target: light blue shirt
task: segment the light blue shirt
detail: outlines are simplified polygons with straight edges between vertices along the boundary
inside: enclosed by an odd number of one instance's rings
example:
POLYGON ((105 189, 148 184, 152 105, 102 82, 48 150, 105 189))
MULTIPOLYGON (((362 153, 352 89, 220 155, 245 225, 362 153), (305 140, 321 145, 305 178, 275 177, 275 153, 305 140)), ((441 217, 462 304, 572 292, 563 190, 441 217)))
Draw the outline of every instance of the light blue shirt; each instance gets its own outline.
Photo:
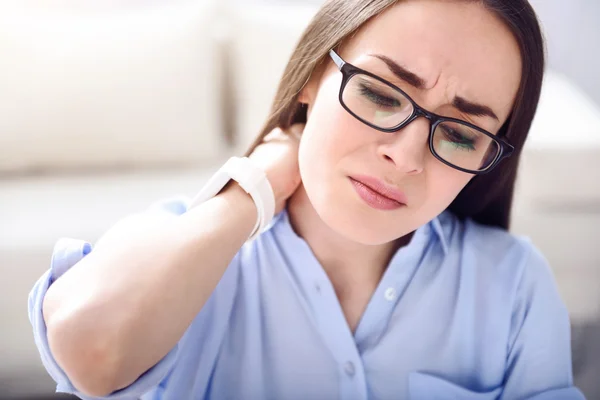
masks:
MULTIPOLYGON (((476 400, 499 399, 584 399, 572 383, 569 317, 546 261, 527 239, 519 238, 501 230, 478 225, 469 220, 462 222, 447 211, 417 230, 409 244, 396 252, 374 293, 354 333, 349 328, 331 283, 307 243, 293 232, 285 209, 257 240, 245 244, 235 256, 212 295, 174 349, 130 386, 111 395, 107 399, 253 399, 343 400, 376 399, 455 399, 476 400)), ((60 239, 55 247, 49 271, 36 283, 29 297, 29 314, 42 361, 57 384, 57 390, 85 397, 76 390, 50 354, 41 308, 44 296, 51 283, 92 250, 91 244, 75 239, 60 239)), ((184 200, 165 201, 159 208, 174 214, 184 213, 187 206, 184 200)))

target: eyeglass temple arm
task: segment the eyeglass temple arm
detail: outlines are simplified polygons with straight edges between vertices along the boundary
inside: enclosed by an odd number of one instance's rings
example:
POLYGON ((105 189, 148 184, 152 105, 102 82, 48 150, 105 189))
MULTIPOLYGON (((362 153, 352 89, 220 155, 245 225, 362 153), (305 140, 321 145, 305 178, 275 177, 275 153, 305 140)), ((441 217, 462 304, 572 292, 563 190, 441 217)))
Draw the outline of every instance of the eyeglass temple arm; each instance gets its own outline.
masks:
POLYGON ((341 69, 345 63, 345 62, 332 48, 329 53, 332 59, 339 69, 341 69))

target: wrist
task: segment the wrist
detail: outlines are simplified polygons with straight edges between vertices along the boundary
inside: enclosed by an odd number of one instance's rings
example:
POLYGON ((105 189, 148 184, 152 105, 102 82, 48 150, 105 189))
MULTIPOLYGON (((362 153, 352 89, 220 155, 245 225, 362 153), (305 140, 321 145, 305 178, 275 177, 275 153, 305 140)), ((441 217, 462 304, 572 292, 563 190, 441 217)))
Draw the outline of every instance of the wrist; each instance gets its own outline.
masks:
POLYGON ((232 208, 243 208, 243 210, 249 209, 253 211, 253 216, 257 218, 257 209, 252 198, 250 194, 245 191, 236 181, 231 180, 223 189, 218 196, 223 198, 226 202, 232 206, 232 208), (236 207, 239 205, 241 207, 236 207))
MULTIPOLYGON (((198 194, 192 200, 189 208, 192 208, 221 193, 227 188, 227 193, 232 193, 230 196, 239 201, 250 196, 256 212, 256 221, 249 240, 255 239, 264 229, 269 223, 274 215, 275 203, 273 191, 264 171, 257 165, 247 157, 231 157, 208 181, 198 194), (232 181, 236 183, 232 185, 228 185, 232 181), (240 194, 241 189, 245 194, 240 194)), ((225 199, 229 199, 228 195, 225 199)))
POLYGON ((251 196, 247 193, 244 190, 238 183, 232 180, 228 183, 218 195, 217 197, 222 199, 225 204, 226 209, 230 210, 240 216, 244 221, 244 226, 249 225, 251 230, 258 218, 258 210, 251 196))

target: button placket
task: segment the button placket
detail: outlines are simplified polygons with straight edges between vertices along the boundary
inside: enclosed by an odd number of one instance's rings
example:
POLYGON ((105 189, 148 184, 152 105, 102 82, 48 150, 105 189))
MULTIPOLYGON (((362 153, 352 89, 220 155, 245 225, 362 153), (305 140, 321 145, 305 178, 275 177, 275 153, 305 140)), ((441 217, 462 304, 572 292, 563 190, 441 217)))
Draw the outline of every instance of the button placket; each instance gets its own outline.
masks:
POLYGON ((333 288, 324 277, 314 277, 311 281, 312 296, 310 296, 316 318, 321 334, 336 360, 340 373, 340 400, 366 400, 368 396, 366 380, 361 359, 353 336, 344 317, 343 312, 333 288))
POLYGON ((384 332, 389 320, 416 272, 420 264, 419 259, 421 253, 414 249, 423 247, 418 242, 426 240, 426 235, 423 239, 423 235, 427 233, 419 232, 412 239, 418 241, 411 244, 411 248, 403 248, 394 256, 382 278, 380 284, 376 290, 376 294, 369 303, 367 307, 355 334, 356 342, 361 350, 373 343, 376 343, 384 332))

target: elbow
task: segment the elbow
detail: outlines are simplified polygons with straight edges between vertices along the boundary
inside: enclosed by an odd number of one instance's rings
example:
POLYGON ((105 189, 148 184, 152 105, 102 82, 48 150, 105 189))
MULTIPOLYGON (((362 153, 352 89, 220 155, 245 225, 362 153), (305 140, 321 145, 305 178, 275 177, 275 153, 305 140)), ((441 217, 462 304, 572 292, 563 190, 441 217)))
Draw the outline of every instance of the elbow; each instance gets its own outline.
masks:
MULTIPOLYGON (((70 378, 74 387, 76 388, 78 392, 86 396, 93 397, 100 397, 98 398, 106 397, 117 390, 113 385, 111 381, 104 381, 96 377, 91 379, 87 377, 82 376, 80 380, 76 377, 70 378)), ((92 371, 93 374, 96 371, 92 371)))
POLYGON ((115 341, 109 339, 111 335, 102 334, 103 330, 93 324, 86 324, 78 318, 55 315, 51 321, 47 322, 47 331, 49 348, 56 362, 67 376, 71 383, 78 391, 87 396, 98 397, 106 397, 118 389, 117 384, 120 361, 116 350, 115 341))

